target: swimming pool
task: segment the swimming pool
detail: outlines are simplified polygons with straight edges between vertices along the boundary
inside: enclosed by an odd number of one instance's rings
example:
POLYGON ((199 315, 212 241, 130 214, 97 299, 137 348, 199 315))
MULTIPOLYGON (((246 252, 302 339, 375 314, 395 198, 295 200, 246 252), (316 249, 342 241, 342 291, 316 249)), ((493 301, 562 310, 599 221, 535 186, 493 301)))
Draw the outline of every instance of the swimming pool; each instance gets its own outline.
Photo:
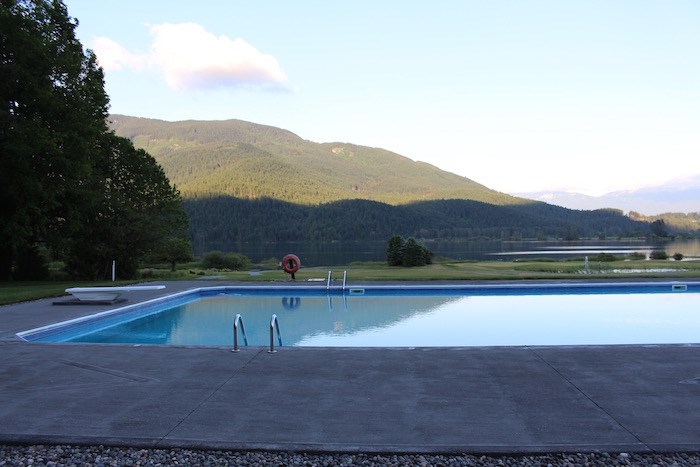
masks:
POLYGON ((616 283, 506 284, 444 286, 372 286, 341 289, 316 286, 277 287, 262 286, 201 288, 151 301, 19 333, 22 339, 35 342, 75 342, 193 346, 230 346, 233 342, 233 325, 236 314, 241 314, 249 345, 266 347, 270 341, 270 321, 273 314, 278 317, 282 345, 293 346, 389 347, 567 345, 699 343, 700 339, 700 282, 675 282, 616 283))

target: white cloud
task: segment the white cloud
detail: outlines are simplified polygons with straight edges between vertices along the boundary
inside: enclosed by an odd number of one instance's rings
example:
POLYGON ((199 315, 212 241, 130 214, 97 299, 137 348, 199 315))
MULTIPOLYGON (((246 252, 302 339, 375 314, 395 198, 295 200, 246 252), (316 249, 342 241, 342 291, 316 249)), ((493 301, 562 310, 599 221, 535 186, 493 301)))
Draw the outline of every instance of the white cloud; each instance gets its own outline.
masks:
POLYGON ((207 31, 200 25, 192 23, 169 24, 165 23, 149 27, 154 40, 148 55, 132 54, 116 42, 104 37, 97 38, 92 44, 101 66, 107 71, 118 70, 123 68, 142 69, 145 64, 162 73, 169 87, 181 91, 225 88, 256 87, 286 89, 288 78, 276 59, 271 55, 262 53, 241 38, 231 39, 223 35, 217 36, 207 31))
POLYGON ((143 69, 147 61, 147 57, 143 55, 132 54, 118 43, 106 37, 98 37, 92 42, 92 47, 98 59, 99 64, 105 71, 117 71, 124 68, 139 69, 143 69))

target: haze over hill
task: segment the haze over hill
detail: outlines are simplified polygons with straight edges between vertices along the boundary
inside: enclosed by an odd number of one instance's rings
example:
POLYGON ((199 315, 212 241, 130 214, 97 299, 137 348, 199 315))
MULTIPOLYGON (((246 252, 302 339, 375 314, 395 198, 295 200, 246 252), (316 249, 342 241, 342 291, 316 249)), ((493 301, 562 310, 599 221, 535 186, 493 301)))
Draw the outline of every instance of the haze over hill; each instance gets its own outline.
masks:
POLYGON ((426 200, 447 199, 467 199, 500 205, 521 204, 524 200, 490 189, 474 181, 380 148, 372 148, 346 143, 317 143, 305 140, 287 130, 238 120, 169 122, 121 115, 110 115, 110 125, 117 135, 129 138, 136 147, 146 150, 156 159, 185 198, 224 195, 245 199, 270 198, 302 204, 316 204, 347 199, 363 199, 395 204, 426 200))
POLYGON ((514 193, 514 196, 540 201, 572 209, 583 209, 587 210, 607 208, 617 208, 626 212, 633 211, 649 216, 659 215, 665 213, 687 213, 700 211, 700 174, 677 179, 662 185, 645 187, 634 190, 617 191, 598 196, 589 196, 578 193, 560 191, 520 193, 514 193))

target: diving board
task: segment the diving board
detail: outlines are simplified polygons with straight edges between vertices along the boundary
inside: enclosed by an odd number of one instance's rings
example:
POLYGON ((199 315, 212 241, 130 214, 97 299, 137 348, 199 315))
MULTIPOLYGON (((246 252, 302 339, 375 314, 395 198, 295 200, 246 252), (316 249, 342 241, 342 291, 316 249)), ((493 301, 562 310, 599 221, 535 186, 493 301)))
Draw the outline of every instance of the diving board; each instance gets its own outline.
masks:
POLYGON ((123 293, 128 292, 140 291, 159 290, 164 289, 166 285, 153 285, 149 286, 127 286, 105 287, 79 287, 69 288, 64 291, 72 295, 77 299, 81 301, 91 302, 94 301, 105 302, 117 300, 123 293))

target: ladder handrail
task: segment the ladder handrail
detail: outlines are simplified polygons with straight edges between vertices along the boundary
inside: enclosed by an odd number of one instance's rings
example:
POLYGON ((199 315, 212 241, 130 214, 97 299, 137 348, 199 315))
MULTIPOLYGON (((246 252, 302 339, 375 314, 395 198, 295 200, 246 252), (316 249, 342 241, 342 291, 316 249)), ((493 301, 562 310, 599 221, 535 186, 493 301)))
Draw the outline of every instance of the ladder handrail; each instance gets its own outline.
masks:
POLYGON ((243 337, 245 346, 248 346, 247 336, 245 331, 242 316, 238 313, 235 318, 233 326, 234 338, 234 347, 231 352, 239 352, 238 343, 238 328, 240 327, 243 337))
MULTIPOLYGON (((331 283, 332 279, 332 270, 329 270, 328 273, 327 279, 326 290, 330 290, 331 283)), ((347 283, 347 271, 346 269, 343 273, 342 290, 345 291, 347 283)))
POLYGON ((279 346, 282 346, 282 341, 279 326, 279 320, 276 314, 273 314, 270 321, 270 349, 267 353, 276 353, 276 350, 274 348, 274 329, 276 328, 277 332, 278 342, 279 346))

